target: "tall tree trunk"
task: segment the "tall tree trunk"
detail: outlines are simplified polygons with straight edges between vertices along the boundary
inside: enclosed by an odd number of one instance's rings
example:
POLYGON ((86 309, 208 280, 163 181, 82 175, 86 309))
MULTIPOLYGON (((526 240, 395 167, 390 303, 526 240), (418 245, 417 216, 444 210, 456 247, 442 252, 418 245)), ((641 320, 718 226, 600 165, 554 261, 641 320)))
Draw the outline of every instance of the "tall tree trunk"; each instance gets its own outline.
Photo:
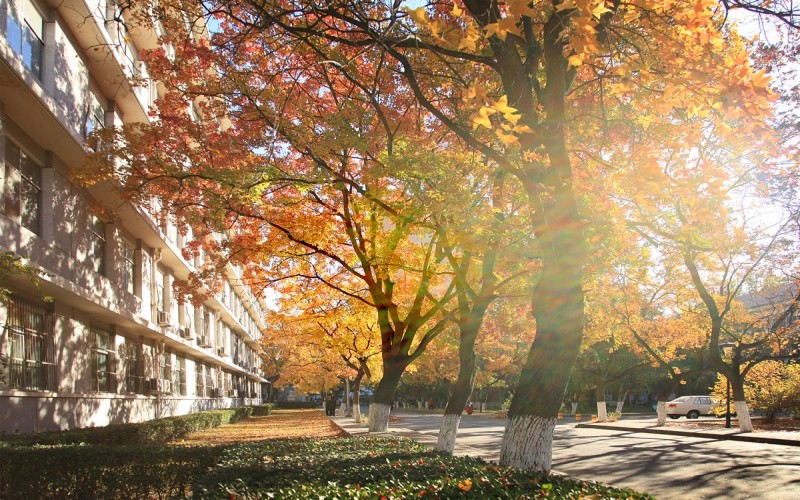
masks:
POLYGON ((391 407, 396 389, 403 373, 408 365, 408 361, 398 361, 395 359, 384 359, 384 373, 373 395, 373 398, 369 408, 369 432, 385 432, 388 428, 388 423, 391 407))
POLYGON ((445 409, 441 424, 437 442, 436 449, 449 453, 453 452, 459 424, 462 412, 468 401, 473 389, 476 370, 476 359, 474 347, 484 316, 489 300, 485 300, 483 303, 477 304, 467 316, 467 319, 460 324, 460 334, 459 353, 460 367, 458 376, 445 409))
POLYGON ((362 370, 359 370, 353 384, 353 402, 352 417, 355 422, 360 422, 361 418, 360 405, 360 388, 364 373, 362 370))
POLYGON ((657 402, 656 410, 657 416, 656 427, 662 427, 666 425, 666 417, 667 419, 666 410, 666 398, 662 399, 660 396, 657 402))
POLYGON ((582 340, 584 324, 584 298, 583 283, 586 252, 582 221, 578 212, 573 183, 573 177, 564 129, 566 96, 570 85, 570 68, 565 56, 565 14, 555 11, 544 26, 544 68, 547 82, 541 101, 544 121, 534 124, 535 108, 528 108, 532 95, 526 86, 527 76, 512 74, 514 70, 524 73, 513 53, 504 50, 498 56, 510 105, 529 112, 524 117, 538 133, 520 136, 522 151, 534 151, 542 145, 547 155, 546 163, 530 162, 520 179, 527 193, 531 211, 531 221, 542 263, 541 273, 532 295, 533 314, 536 320, 535 338, 519 379, 518 388, 512 400, 500 455, 500 464, 538 472, 550 472, 553 436, 558 411, 582 340))
POLYGON ((608 417, 607 416, 607 411, 605 397, 605 385, 602 381, 596 385, 596 396, 597 418, 597 422, 606 422, 608 417))
POLYGON ((730 378, 731 389, 738 425, 741 432, 753 432, 753 427, 750 416, 749 409, 746 402, 744 392, 744 381, 743 376, 739 375, 730 378))
POLYGON ((669 396, 673 390, 671 384, 668 389, 666 386, 669 382, 666 382, 658 394, 657 404, 656 409, 657 416, 656 427, 661 427, 666 425, 666 421, 667 417, 666 410, 667 409, 666 404, 669 396))
POLYGON ((621 391, 621 396, 618 400, 616 406, 615 412, 619 415, 618 416, 617 418, 621 417, 621 416, 625 402, 628 396, 629 392, 628 390, 624 390, 624 392, 621 388, 620 393, 621 391))
POLYGON ((577 252, 564 251, 559 257, 553 256, 551 262, 544 261, 542 274, 534 292, 534 315, 536 319, 536 336, 525 365, 520 375, 518 387, 511 402, 508 421, 501 448, 500 464, 540 472, 549 472, 551 464, 553 433, 559 408, 565 391, 571 369, 577 357, 583 332, 582 247, 582 237, 573 222, 562 226, 566 228, 556 232, 552 239, 560 241, 559 247, 571 242, 582 248, 577 252))

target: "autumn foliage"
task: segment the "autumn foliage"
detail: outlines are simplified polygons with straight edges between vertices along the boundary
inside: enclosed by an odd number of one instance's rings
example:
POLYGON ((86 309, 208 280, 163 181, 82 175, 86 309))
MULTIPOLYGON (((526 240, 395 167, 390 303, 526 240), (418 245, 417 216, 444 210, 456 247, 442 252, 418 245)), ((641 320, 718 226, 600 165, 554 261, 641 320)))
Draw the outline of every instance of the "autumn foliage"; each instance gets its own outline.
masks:
MULTIPOLYGON (((380 2, 305 4, 281 1, 197 2, 169 0, 139 19, 164 25, 160 47, 144 54, 149 73, 162 89, 150 122, 97 133, 97 152, 83 174, 85 179, 116 181, 125 199, 144 205, 156 197, 194 241, 184 250, 186 257, 203 256, 203 266, 180 285, 186 296, 214 292, 220 267, 230 262, 243 269, 243 280, 256 290, 278 290, 281 307, 265 350, 276 364, 275 371, 328 388, 332 382, 313 370, 335 360, 352 340, 365 352, 380 344, 381 376, 373 401, 388 406, 401 375, 415 363, 468 387, 478 365, 482 381, 515 379, 502 462, 547 471, 549 438, 552 426, 581 345, 601 345, 609 339, 681 381, 677 361, 710 356, 717 369, 726 370, 718 353, 723 320, 750 275, 741 266, 755 267, 771 249, 755 240, 764 235, 745 223, 749 208, 735 201, 762 197, 788 170, 772 120, 776 99, 766 67, 754 65, 756 39, 743 35, 714 0, 609 2, 596 0, 428 2, 411 8, 380 2), (429 348, 434 360, 459 359, 459 369, 419 359, 429 348), (465 334, 467 324, 478 325, 475 339, 465 334), (507 296, 524 300, 495 306, 507 296)), ((332 367, 323 369, 334 378, 353 372, 332 367)))

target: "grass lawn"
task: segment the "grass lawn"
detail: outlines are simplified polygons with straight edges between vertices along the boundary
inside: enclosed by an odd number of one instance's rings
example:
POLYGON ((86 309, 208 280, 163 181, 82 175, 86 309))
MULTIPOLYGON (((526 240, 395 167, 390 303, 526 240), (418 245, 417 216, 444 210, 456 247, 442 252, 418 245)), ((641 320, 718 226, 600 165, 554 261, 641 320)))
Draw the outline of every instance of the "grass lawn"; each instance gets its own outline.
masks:
POLYGON ((65 498, 226 498, 417 498, 650 498, 643 494, 555 476, 538 476, 469 458, 448 456, 426 448, 411 440, 382 437, 348 437, 319 410, 276 410, 270 416, 253 417, 231 424, 191 434, 179 440, 159 445, 38 445, 5 443, 0 445, 0 498, 65 498))

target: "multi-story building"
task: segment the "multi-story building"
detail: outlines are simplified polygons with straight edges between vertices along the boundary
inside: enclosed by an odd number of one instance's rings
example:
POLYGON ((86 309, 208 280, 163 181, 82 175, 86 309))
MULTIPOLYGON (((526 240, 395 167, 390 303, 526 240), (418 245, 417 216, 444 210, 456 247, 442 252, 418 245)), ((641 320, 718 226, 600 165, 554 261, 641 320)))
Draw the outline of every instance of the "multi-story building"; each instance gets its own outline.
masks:
POLYGON ((197 307, 177 301, 172 292, 172 280, 186 278, 199 261, 187 261, 180 252, 185 238, 170 221, 159 223, 157 203, 145 208, 122 203, 107 182, 86 189, 70 181, 71 172, 83 163, 86 153, 85 137, 95 128, 148 119, 148 110, 158 96, 158 86, 147 80, 147 70, 137 54, 157 43, 157 35, 143 30, 128 31, 114 0, 1 0, 0 5, 0 251, 11 251, 47 272, 42 289, 51 302, 21 277, 10 284, 14 292, 10 303, 0 305, 0 433, 29 432, 121 423, 260 402, 267 383, 260 375, 257 348, 263 327, 263 303, 241 284, 237 268, 228 268, 224 292, 197 307), (113 218, 103 220, 91 206, 113 208, 113 218))

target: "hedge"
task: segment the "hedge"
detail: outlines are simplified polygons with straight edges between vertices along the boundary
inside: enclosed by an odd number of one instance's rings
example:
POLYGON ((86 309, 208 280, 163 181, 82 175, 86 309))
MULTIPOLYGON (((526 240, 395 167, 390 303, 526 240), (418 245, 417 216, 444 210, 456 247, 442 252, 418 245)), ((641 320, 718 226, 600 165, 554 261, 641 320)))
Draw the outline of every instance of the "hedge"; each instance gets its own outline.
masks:
POLYGON ((219 447, 189 447, 148 445, 126 446, 88 445, 67 445, 22 447, 0 443, 0 498, 182 498, 191 494, 193 482, 209 470, 219 459, 219 447))
POLYGON ((252 407, 252 416, 267 416, 271 413, 275 406, 274 404, 269 403, 265 404, 259 405, 252 407))
POLYGON ((183 437, 192 432, 211 428, 237 421, 249 417, 253 412, 253 407, 238 407, 233 409, 214 410, 153 420, 139 423, 132 423, 45 433, 3 436, 2 440, 12 444, 27 445, 55 445, 78 444, 129 445, 163 443, 183 437))
POLYGON ((321 404, 322 403, 310 401, 309 402, 303 401, 288 401, 286 402, 280 402, 274 403, 276 409, 315 409, 320 408, 321 404))

